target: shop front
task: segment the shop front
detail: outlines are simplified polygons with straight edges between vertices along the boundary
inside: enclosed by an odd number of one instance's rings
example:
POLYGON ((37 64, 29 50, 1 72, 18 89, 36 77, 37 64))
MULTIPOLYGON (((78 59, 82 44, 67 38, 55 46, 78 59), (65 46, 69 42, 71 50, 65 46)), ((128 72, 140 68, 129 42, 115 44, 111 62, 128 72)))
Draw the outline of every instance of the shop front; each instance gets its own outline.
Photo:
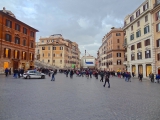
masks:
POLYGON ((143 74, 143 66, 142 65, 138 65, 138 74, 141 73, 143 74))
POLYGON ((136 73, 136 66, 134 65, 132 65, 132 72, 136 73))
POLYGON ((151 64, 147 64, 146 67, 146 76, 148 77, 151 72, 152 74, 152 65, 151 64))

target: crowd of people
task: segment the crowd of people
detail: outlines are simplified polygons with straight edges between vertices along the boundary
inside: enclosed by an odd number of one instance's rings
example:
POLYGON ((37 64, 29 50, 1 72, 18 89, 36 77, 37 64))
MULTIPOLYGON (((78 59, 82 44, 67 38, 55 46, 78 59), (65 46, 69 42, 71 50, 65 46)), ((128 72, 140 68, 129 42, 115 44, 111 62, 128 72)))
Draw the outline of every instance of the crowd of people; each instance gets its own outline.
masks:
MULTIPOLYGON (((103 81, 105 78, 105 82, 104 87, 106 84, 107 81, 108 83, 109 88, 110 86, 109 80, 110 76, 116 76, 116 77, 125 79, 126 82, 131 82, 131 77, 135 77, 135 76, 134 72, 130 73, 131 72, 124 72, 116 71, 118 72, 113 71, 97 70, 87 69, 77 70, 73 69, 69 70, 71 69, 66 70, 62 69, 59 69, 59 73, 65 73, 66 77, 74 78, 73 77, 73 76, 75 73, 77 77, 82 77, 86 76, 88 78, 92 78, 94 76, 97 80, 100 75, 100 82, 104 82, 103 81)), ((55 79, 55 74, 57 74, 57 69, 53 70, 54 69, 40 68, 35 68, 35 70, 36 70, 47 75, 52 76, 51 81, 54 81, 55 79)), ((13 70, 13 77, 17 78, 21 76, 23 76, 24 70, 25 69, 17 69, 13 70)), ((152 72, 151 74, 150 72, 149 77, 151 81, 151 82, 155 82, 159 83, 160 77, 160 75, 154 75, 152 72)), ((10 69, 6 68, 5 71, 6 78, 9 75, 11 75, 11 67, 10 69)), ((138 77, 140 82, 142 82, 143 74, 139 73, 138 77)))

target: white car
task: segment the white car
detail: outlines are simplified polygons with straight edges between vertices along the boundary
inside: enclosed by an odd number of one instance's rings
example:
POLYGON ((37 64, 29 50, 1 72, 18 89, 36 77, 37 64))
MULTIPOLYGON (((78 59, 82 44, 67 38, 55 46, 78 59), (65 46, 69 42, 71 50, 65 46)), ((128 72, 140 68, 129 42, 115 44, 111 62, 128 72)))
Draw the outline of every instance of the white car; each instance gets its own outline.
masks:
POLYGON ((28 70, 27 72, 23 74, 23 78, 27 79, 34 78, 38 78, 45 79, 45 74, 39 72, 35 70, 28 70))

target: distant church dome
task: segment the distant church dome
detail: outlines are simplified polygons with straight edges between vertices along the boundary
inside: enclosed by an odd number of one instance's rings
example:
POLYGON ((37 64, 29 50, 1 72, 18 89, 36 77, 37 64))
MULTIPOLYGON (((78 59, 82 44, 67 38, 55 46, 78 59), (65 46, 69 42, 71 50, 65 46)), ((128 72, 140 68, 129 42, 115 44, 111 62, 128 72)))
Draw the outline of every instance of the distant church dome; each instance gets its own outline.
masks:
POLYGON ((15 18, 17 17, 10 11, 5 9, 5 7, 3 7, 3 12, 15 18))

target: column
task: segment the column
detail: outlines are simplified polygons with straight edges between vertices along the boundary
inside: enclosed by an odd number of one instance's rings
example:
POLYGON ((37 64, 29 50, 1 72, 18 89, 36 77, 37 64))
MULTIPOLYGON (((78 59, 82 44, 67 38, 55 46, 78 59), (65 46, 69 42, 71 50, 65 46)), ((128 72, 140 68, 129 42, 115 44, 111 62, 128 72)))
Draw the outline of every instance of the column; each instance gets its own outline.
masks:
POLYGON ((136 70, 135 76, 138 77, 138 64, 135 64, 136 70))
POLYGON ((143 78, 146 78, 146 64, 142 64, 143 68, 143 78))

